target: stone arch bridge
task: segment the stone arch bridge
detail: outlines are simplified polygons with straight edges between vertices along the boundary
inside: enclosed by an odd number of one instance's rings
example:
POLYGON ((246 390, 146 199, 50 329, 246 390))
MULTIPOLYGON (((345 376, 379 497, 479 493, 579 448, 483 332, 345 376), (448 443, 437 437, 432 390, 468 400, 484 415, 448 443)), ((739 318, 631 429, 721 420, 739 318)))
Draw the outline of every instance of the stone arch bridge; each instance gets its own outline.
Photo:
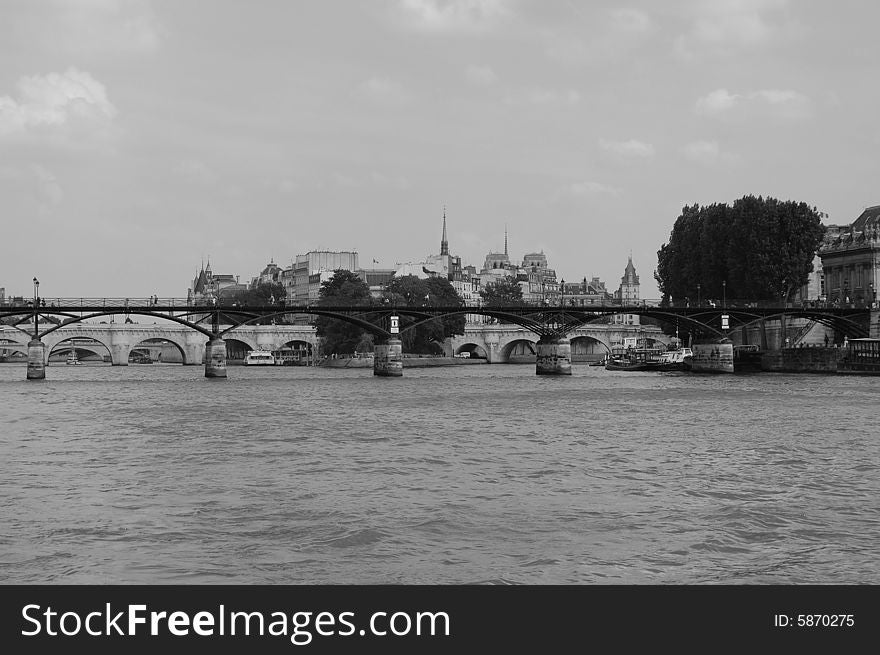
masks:
MULTIPOLYGON (((90 340, 104 346, 110 353, 111 363, 115 366, 127 366, 132 350, 149 340, 160 340, 173 344, 180 353, 185 365, 200 365, 204 363, 207 343, 204 335, 184 325, 170 324, 136 324, 116 323, 110 324, 72 323, 43 336, 41 340, 45 344, 44 363, 48 363, 50 354, 61 345, 72 339, 90 340)), ((306 325, 246 325, 228 333, 226 341, 237 340, 253 350, 279 350, 292 342, 299 342, 317 346, 317 339, 314 327, 306 325)), ((0 349, 27 353, 30 335, 21 330, 4 325, 0 330, 0 349)))
MULTIPOLYGON (((513 324, 467 324, 463 335, 456 335, 450 339, 448 354, 453 355, 469 352, 485 358, 490 363, 505 363, 510 361, 517 351, 529 351, 535 354, 541 335, 535 332, 513 324), (526 346, 525 350, 519 347, 521 344, 526 346)), ((624 343, 626 338, 645 338, 666 346, 670 344, 670 338, 657 326, 596 324, 583 326, 570 331, 567 336, 571 344, 572 358, 576 359, 580 354, 593 358, 598 358, 611 351, 613 345, 624 343)))

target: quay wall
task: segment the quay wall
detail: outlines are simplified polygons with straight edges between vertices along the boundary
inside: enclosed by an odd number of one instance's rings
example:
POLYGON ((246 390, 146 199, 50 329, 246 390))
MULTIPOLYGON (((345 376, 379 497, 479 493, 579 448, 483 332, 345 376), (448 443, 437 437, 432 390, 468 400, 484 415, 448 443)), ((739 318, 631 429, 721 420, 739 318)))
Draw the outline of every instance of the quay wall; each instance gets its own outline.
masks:
POLYGON ((830 373, 836 373, 838 369, 838 363, 846 353, 846 349, 830 347, 813 347, 809 348, 791 348, 763 353, 761 360, 761 371, 776 372, 830 373))

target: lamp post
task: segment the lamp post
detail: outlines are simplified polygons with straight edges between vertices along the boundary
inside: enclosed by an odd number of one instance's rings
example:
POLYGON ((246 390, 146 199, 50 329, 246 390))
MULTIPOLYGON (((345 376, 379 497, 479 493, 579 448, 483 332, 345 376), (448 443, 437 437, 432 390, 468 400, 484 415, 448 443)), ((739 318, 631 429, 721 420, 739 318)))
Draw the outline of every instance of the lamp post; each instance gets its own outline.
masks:
POLYGON ((34 339, 38 339, 38 309, 40 304, 39 291, 39 280, 35 277, 33 278, 34 296, 34 335, 34 339))
POLYGON ((722 296, 722 309, 726 308, 726 280, 722 282, 723 293, 722 296))
POLYGON ((697 289, 697 306, 700 307, 701 305, 700 292, 701 294, 701 286, 699 283, 696 285, 697 289))
POLYGON ((564 309, 565 303, 564 299, 565 291, 565 281, 563 277, 560 281, 561 299, 561 305, 564 309))

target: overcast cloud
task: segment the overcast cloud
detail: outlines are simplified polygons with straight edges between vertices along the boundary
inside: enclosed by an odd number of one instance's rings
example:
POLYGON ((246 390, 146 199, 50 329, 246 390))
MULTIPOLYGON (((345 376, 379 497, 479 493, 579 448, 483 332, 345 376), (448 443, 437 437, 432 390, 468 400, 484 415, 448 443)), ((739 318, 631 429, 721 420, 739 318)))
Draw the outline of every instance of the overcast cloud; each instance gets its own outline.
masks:
POLYGON ((773 0, 678 0, 628 3, 519 0, 236 1, 184 2, 173 0, 8 0, 0 4, 0 189, 2 225, 0 283, 9 293, 29 294, 35 274, 45 296, 182 296, 203 258, 210 257, 215 271, 251 278, 272 258, 283 265, 309 249, 358 249, 361 261, 388 267, 438 252, 444 204, 451 251, 478 267, 488 251, 502 249, 506 225, 512 257, 543 248, 558 274, 568 280, 599 276, 615 289, 631 252, 647 298, 655 296, 656 253, 684 204, 727 202, 750 193, 808 202, 829 215, 829 222, 850 223, 865 206, 879 203, 880 90, 875 83, 880 44, 874 32, 880 10, 855 0, 832 3, 773 0))

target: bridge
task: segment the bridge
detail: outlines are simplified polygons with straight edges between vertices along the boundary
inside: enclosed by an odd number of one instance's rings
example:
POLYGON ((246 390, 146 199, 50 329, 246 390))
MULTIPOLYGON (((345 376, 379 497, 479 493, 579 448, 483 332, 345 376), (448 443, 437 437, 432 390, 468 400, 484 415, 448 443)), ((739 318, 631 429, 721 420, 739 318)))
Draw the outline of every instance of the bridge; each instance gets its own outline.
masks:
MULTIPOLYGON (((203 346, 206 377, 226 378, 227 339, 245 341, 249 328, 281 328, 273 323, 290 321, 297 316, 324 316, 356 325, 374 336, 374 374, 381 376, 402 376, 403 358, 400 335, 427 322, 458 315, 482 315, 501 325, 516 325, 537 337, 534 346, 537 375, 571 375, 571 339, 590 339, 608 348, 608 340, 583 332, 589 324, 606 322, 610 316, 625 314, 654 318, 716 343, 725 341, 729 330, 760 321, 798 315, 827 325, 851 338, 870 335, 876 312, 868 308, 779 304, 774 306, 732 301, 724 306, 655 307, 643 305, 586 306, 542 306, 522 305, 501 307, 443 306, 394 306, 387 303, 364 306, 336 305, 292 305, 274 304, 252 307, 236 305, 192 305, 181 299, 83 298, 36 298, 28 306, 0 307, 0 321, 28 334, 28 379, 44 379, 48 352, 68 335, 74 324, 82 337, 96 338, 96 333, 85 324, 105 317, 136 316, 181 325, 171 341, 180 349, 185 362, 197 363, 203 346)), ((114 362, 124 363, 134 345, 150 338, 149 328, 137 335, 108 329, 107 346, 114 362)), ((456 348, 484 348, 489 361, 503 361, 514 338, 499 332, 497 341, 483 339, 482 343, 458 344, 456 348)), ((261 341, 252 336, 250 343, 256 348, 279 345, 280 335, 261 341)), ((314 345, 314 339, 295 339, 314 345)))

